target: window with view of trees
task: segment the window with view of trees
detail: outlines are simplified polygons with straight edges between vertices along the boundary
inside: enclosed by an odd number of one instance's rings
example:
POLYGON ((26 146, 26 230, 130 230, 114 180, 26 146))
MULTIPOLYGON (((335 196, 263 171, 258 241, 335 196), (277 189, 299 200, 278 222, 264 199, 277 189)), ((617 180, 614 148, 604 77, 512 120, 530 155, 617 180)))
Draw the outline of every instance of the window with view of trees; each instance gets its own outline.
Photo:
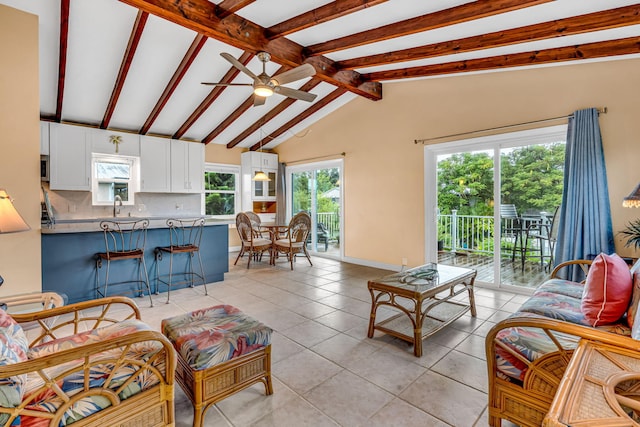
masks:
MULTIPOLYGON (((565 147, 564 143, 533 145, 502 151, 501 162, 502 175, 507 178, 502 180, 502 203, 514 204, 519 212, 526 212, 531 210, 552 212, 561 202, 562 196, 565 147)), ((453 209, 461 215, 493 215, 493 158, 489 152, 467 152, 453 155, 438 162, 438 207, 441 214, 450 214, 453 209)))
POLYGON ((239 167, 220 165, 206 165, 204 177, 204 206, 206 215, 223 216, 235 216, 238 210, 239 196, 239 167))

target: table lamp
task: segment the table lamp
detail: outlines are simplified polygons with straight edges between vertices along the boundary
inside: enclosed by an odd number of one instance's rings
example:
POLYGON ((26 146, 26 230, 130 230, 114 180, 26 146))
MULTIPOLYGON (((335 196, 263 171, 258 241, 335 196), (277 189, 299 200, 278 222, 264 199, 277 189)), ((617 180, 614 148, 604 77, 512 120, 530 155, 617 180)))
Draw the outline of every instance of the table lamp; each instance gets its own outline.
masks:
MULTIPOLYGON (((16 210, 10 197, 4 189, 0 189, 0 234, 20 232, 30 230, 30 227, 16 210)), ((4 279, 0 275, 0 287, 3 283, 4 279)))
POLYGON ((635 188, 628 196, 623 199, 623 207, 640 207, 640 184, 638 184, 635 188))

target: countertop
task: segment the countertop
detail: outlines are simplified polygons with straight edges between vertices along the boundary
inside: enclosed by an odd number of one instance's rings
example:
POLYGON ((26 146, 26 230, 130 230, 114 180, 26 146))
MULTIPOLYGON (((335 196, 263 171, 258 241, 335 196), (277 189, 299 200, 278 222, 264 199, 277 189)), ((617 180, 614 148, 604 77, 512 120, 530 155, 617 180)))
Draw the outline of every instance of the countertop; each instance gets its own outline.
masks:
MULTIPOLYGON (((131 221, 140 220, 145 218, 149 220, 149 229, 158 228, 167 228, 166 222, 169 217, 152 217, 131 217, 124 216, 115 218, 111 217, 99 218, 63 219, 58 220, 52 225, 47 225, 43 224, 41 230, 41 234, 79 233, 92 232, 100 232, 99 223, 106 220, 131 221)), ((205 226, 236 224, 233 219, 220 219, 205 216, 205 226)), ((171 217, 175 219, 183 219, 185 218, 171 217)))

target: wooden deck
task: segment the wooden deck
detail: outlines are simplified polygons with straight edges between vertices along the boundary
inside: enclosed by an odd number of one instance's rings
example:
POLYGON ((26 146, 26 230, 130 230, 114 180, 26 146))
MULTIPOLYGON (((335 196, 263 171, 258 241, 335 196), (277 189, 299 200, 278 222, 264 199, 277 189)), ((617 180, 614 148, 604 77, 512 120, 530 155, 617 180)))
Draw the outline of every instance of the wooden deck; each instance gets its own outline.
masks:
MULTIPOLYGON (((545 271, 541 266, 539 262, 526 261, 523 270, 519 258, 513 262, 509 259, 503 259, 501 263, 501 283, 505 285, 514 285, 533 289, 540 285, 543 281, 549 277, 549 271, 545 271)), ((494 283, 494 262, 492 256, 462 253, 440 252, 438 262, 444 264, 477 269, 478 273, 476 280, 482 282, 494 283)))

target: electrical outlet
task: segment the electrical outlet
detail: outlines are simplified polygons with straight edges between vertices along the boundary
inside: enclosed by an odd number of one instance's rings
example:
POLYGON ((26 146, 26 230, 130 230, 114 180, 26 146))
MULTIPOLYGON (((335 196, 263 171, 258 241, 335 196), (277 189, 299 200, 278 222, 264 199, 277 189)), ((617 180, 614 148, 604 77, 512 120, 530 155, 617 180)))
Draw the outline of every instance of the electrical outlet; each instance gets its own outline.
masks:
POLYGON ((408 258, 404 257, 402 259, 402 266, 407 266, 407 259, 408 258))

